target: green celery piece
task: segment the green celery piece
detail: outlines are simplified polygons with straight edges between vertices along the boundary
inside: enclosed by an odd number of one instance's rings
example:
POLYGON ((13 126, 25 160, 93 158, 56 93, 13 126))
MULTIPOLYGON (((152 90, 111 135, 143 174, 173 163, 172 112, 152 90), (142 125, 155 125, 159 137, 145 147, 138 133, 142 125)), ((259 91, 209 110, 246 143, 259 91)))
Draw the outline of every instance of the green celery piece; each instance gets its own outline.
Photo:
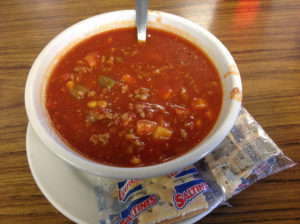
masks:
POLYGON ((121 62, 123 62, 123 59, 120 57, 116 57, 116 61, 121 62))
POLYGON ((109 88, 113 87, 116 83, 116 81, 112 79, 107 77, 108 76, 100 75, 99 79, 98 80, 101 86, 106 87, 104 88, 109 88))
POLYGON ((78 99, 82 99, 84 96, 89 90, 89 89, 82 85, 78 84, 77 84, 70 90, 70 94, 75 98, 78 99))

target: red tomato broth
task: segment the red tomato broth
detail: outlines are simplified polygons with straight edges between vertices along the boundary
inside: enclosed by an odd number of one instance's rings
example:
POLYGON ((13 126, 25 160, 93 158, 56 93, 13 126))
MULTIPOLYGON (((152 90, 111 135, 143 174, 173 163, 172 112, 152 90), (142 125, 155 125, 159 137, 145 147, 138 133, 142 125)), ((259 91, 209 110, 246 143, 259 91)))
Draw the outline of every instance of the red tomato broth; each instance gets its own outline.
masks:
POLYGON ((48 82, 46 92, 46 107, 52 124, 58 133, 71 148, 85 157, 97 162, 111 165, 128 167, 153 165, 176 158, 190 150, 206 137, 215 124, 221 109, 223 92, 219 75, 214 65, 210 60, 197 46, 177 35, 157 29, 149 28, 146 43, 136 43, 136 28, 123 28, 105 32, 91 37, 78 44, 63 56, 53 71, 48 82))

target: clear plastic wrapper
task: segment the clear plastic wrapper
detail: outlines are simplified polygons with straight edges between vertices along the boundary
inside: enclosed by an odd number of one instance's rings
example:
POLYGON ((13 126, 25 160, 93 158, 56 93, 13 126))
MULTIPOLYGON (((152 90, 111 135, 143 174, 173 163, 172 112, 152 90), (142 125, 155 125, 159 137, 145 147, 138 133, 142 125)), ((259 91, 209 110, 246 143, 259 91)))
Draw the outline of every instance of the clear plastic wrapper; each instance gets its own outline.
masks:
POLYGON ((100 216, 100 223, 104 224, 111 223, 118 223, 122 224, 129 223, 173 223, 182 220, 183 217, 186 218, 205 213, 225 199, 222 190, 217 186, 215 181, 210 181, 211 177, 207 176, 207 172, 198 171, 198 167, 194 166, 190 166, 182 170, 163 176, 137 180, 115 180, 113 181, 100 179, 101 184, 95 188, 100 216))
POLYGON ((205 161, 210 171, 218 184, 228 199, 246 188, 261 179, 295 165, 293 161, 284 155, 283 153, 251 115, 243 108, 240 112, 239 116, 233 128, 223 142, 211 153, 205 157, 205 161))
POLYGON ((270 175, 290 167, 294 165, 293 161, 287 158, 261 127, 247 111, 243 107, 234 126, 231 131, 221 144, 211 153, 203 159, 195 164, 182 170, 164 176, 137 180, 115 180, 104 178, 99 178, 99 184, 95 186, 95 190, 101 224, 154 223, 172 223, 184 220, 197 215, 201 218, 219 205, 240 192, 257 181, 270 175))

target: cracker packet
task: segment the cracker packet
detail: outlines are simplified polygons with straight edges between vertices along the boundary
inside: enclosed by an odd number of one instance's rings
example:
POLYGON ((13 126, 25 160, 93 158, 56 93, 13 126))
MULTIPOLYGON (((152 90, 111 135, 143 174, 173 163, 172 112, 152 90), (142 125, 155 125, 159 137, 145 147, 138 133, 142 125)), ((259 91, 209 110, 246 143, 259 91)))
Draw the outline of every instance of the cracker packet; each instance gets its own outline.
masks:
POLYGON ((144 223, 172 223, 180 221, 183 217, 186 219, 198 215, 204 215, 225 199, 223 193, 216 184, 216 182, 211 182, 209 177, 207 177, 205 172, 201 174, 195 166, 189 166, 182 170, 170 174, 158 177, 144 179, 107 181, 102 179, 100 185, 95 187, 101 224, 106 224, 110 223, 115 224, 144 223))
POLYGON ((97 186, 94 187, 98 206, 99 216, 99 223, 104 224, 138 224, 171 223, 179 222, 182 223, 191 223, 191 217, 194 217, 194 221, 202 218, 218 206, 224 203, 229 199, 257 181, 268 176, 293 166, 293 161, 286 157, 274 142, 270 138, 262 128, 243 107, 234 126, 228 135, 218 147, 204 158, 193 165, 164 176, 151 178, 132 180, 116 180, 105 178, 99 178, 97 186))
POLYGON ((245 108, 242 108, 235 124, 228 135, 220 145, 212 152, 204 158, 207 168, 225 195, 227 199, 232 197, 259 180, 293 166, 296 164, 293 161, 284 155, 280 149, 267 134, 263 129, 247 111, 245 108))

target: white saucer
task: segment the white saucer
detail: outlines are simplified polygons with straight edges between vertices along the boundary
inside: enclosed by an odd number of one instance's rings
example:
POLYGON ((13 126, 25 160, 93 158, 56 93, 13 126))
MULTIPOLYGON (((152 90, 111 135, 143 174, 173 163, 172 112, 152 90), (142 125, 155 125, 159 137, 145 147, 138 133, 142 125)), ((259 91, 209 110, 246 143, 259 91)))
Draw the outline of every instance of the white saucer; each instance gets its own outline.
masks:
MULTIPOLYGON (((99 216, 94 189, 95 183, 99 182, 101 178, 81 171, 69 165, 49 150, 47 148, 39 139, 32 128, 28 123, 26 141, 26 148, 29 165, 33 176, 40 190, 52 205, 64 215, 76 223, 85 223, 90 224, 99 223, 100 218, 99 216)), ((214 204, 208 211, 188 220, 181 222, 185 224, 194 223, 202 218, 212 211, 219 203, 214 204)))

